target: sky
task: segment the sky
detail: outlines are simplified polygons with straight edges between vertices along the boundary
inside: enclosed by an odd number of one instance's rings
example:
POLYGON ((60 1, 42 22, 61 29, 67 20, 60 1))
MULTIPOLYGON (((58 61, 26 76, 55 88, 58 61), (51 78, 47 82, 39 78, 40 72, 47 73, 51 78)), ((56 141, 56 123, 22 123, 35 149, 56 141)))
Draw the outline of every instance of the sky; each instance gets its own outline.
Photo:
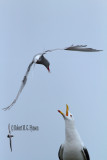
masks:
POLYGON ((63 118, 57 111, 59 109, 65 113, 66 105, 67 103, 74 118, 76 127, 83 141, 89 152, 91 159, 96 160, 107 159, 107 153, 106 155, 107 145, 107 87, 107 53, 106 55, 107 47, 106 43, 107 41, 106 31, 107 33, 107 23, 106 19, 107 11, 107 1, 103 0, 45 0, 0 0, 0 56, 1 54, 0 63, 0 133, 0 156, 2 160, 24 160, 36 160, 34 159, 43 160, 53 160, 58 159, 58 151, 61 144, 64 143, 65 137, 65 124, 63 118), (57 51, 44 55, 50 62, 50 67, 51 73, 49 73, 43 65, 37 65, 33 66, 29 74, 27 83, 15 105, 8 111, 3 111, 2 108, 8 106, 15 97, 17 93, 26 70, 34 55, 48 49, 62 48, 72 45, 85 45, 97 49, 102 49, 102 52, 90 53, 63 51, 57 51), (38 126, 40 130, 30 131, 23 130, 21 131, 12 131, 13 136, 12 141, 13 150, 11 153, 9 146, 9 141, 7 137, 9 123, 12 125, 27 125, 38 126))

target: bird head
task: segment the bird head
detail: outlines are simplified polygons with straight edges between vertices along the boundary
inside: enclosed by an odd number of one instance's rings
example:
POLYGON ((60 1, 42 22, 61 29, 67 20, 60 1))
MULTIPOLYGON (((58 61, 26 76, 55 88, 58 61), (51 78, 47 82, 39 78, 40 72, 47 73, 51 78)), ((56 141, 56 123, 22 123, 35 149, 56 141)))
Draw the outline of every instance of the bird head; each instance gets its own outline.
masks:
POLYGON ((41 64, 45 66, 50 73, 49 64, 50 66, 50 64, 48 60, 41 54, 39 54, 35 56, 34 59, 34 63, 41 64))
POLYGON ((69 108, 67 104, 66 105, 66 113, 65 115, 62 111, 58 110, 58 112, 62 115, 65 120, 73 121, 74 119, 73 120, 73 115, 69 112, 69 108))

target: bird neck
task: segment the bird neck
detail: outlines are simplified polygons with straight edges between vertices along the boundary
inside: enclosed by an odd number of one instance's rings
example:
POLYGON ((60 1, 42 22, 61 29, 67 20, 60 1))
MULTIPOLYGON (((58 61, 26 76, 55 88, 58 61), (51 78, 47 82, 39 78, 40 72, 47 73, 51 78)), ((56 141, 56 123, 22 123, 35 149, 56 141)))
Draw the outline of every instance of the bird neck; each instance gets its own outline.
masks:
POLYGON ((71 143, 71 142, 76 140, 80 140, 79 134, 78 133, 75 127, 74 121, 67 120, 66 122, 65 120, 65 139, 66 141, 71 143))

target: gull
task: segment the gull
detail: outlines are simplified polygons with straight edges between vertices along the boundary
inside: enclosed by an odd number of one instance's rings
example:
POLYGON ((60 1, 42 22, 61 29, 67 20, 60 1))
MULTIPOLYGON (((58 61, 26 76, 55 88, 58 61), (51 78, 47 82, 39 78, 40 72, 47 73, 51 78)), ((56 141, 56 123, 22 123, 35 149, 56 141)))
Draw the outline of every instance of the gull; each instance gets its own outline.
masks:
POLYGON ((15 136, 11 135, 10 126, 10 124, 8 124, 9 135, 8 133, 7 138, 9 138, 9 142, 11 151, 12 153, 12 142, 11 138, 15 136))
POLYGON ((77 46, 72 45, 71 46, 64 48, 60 49, 62 48, 51 49, 53 50, 47 50, 42 53, 39 53, 34 56, 32 60, 28 66, 27 70, 23 78, 21 85, 17 94, 15 98, 12 102, 8 107, 3 108, 3 110, 7 110, 11 108, 16 102, 24 87, 27 81, 27 78, 31 68, 33 64, 41 64, 45 66, 49 72, 50 72, 50 71, 49 67, 50 63, 44 56, 45 54, 49 52, 53 52, 59 50, 63 50, 74 51, 89 52, 98 52, 103 50, 99 50, 91 48, 87 48, 87 45, 75 45, 77 46))
POLYGON ((65 140, 64 144, 61 145, 59 149, 58 156, 60 160, 90 160, 89 154, 88 151, 84 145, 75 127, 74 120, 73 116, 72 115, 69 111, 69 108, 67 104, 66 106, 66 115, 62 112, 59 110, 58 111, 63 117, 65 121, 65 140))

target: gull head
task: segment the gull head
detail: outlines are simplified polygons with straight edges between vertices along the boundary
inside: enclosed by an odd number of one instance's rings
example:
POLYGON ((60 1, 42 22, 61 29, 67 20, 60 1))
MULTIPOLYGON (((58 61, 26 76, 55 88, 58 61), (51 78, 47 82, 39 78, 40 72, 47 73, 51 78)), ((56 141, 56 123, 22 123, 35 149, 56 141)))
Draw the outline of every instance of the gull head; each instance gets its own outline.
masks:
POLYGON ((50 73, 49 64, 50 66, 50 64, 48 60, 41 54, 39 54, 35 56, 33 60, 35 62, 33 63, 40 64, 41 64, 45 66, 50 73))
POLYGON ((64 120, 73 121, 74 121, 73 115, 69 112, 69 108, 67 104, 66 105, 66 113, 65 115, 62 111, 58 110, 59 113, 63 116, 64 120))

